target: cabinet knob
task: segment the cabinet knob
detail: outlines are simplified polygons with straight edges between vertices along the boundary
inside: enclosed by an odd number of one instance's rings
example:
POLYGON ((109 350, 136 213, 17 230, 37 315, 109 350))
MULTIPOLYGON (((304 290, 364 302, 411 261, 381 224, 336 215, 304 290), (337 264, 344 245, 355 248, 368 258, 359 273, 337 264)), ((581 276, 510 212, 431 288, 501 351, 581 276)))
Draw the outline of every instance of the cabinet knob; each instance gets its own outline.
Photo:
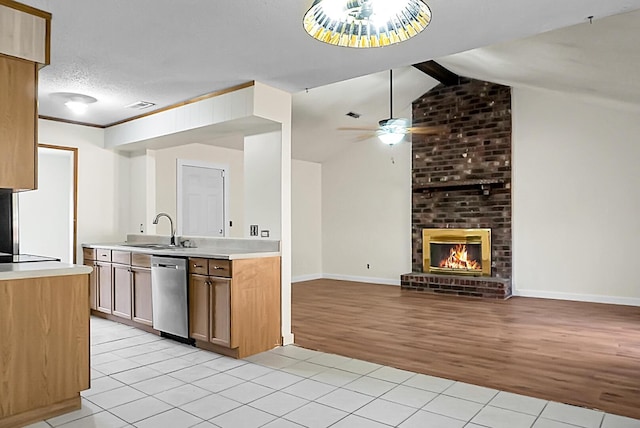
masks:
POLYGON ((214 265, 214 269, 217 270, 223 270, 224 268, 225 267, 215 266, 214 265))
POLYGON ((194 263, 193 268, 203 268, 203 266, 201 265, 195 264, 194 263))

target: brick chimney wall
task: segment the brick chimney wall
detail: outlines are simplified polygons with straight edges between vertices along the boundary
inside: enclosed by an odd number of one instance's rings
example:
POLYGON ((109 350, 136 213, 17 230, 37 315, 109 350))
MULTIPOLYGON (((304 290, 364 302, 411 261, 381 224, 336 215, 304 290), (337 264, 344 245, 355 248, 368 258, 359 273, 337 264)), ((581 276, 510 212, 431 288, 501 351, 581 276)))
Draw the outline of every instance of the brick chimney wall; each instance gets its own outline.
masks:
POLYGON ((422 184, 446 181, 453 184, 457 181, 482 179, 501 180, 501 184, 494 184, 489 195, 484 195, 478 187, 460 188, 441 188, 425 192, 414 191, 412 199, 412 268, 414 272, 422 272, 422 228, 490 228, 492 232, 492 277, 510 279, 512 274, 511 175, 511 140, 512 128, 510 88, 494 83, 463 78, 459 85, 447 87, 440 84, 413 103, 413 126, 443 126, 446 130, 436 135, 425 135, 413 134, 412 139, 412 179, 414 188, 422 184))

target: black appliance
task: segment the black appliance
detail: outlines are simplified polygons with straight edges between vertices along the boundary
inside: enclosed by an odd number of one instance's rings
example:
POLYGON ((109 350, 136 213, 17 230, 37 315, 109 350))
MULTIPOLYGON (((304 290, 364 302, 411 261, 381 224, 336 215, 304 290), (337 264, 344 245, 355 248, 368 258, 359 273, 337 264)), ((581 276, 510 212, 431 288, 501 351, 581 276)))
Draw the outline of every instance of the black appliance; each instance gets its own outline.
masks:
POLYGON ((17 195, 14 194, 11 189, 0 189, 0 263, 18 263, 48 261, 59 261, 58 258, 25 254, 19 254, 18 217, 17 195))
POLYGON ((11 254, 17 253, 17 249, 15 245, 17 245, 17 239, 14 235, 14 231, 17 227, 17 218, 14 218, 14 195, 10 189, 0 189, 0 253, 11 254))

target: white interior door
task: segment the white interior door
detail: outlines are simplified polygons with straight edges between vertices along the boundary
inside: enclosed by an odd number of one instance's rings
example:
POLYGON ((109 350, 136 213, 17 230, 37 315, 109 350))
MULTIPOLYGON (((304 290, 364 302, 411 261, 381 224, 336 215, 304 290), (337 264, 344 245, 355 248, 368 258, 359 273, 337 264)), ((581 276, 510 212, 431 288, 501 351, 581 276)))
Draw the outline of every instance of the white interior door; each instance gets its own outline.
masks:
POLYGON ((178 160, 178 235, 190 236, 223 237, 227 235, 226 226, 226 200, 227 194, 226 190, 227 168, 220 166, 190 161, 178 160))

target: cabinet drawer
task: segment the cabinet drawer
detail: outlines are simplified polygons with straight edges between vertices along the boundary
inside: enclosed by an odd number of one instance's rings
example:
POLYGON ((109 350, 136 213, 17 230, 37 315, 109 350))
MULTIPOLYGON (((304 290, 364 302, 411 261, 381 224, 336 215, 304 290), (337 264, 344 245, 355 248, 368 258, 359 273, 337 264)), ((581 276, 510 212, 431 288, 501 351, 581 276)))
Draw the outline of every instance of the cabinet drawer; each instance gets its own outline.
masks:
POLYGON ((189 258, 189 273, 193 274, 208 275, 208 260, 201 258, 189 258))
POLYGON ((115 251, 115 250, 111 252, 111 258, 112 262, 122 264, 130 265, 131 263, 131 254, 130 252, 122 251, 115 251))
POLYGON ((102 261, 111 261, 111 255, 112 251, 110 250, 100 249, 96 249, 96 252, 97 260, 102 261))
POLYGON ((136 253, 132 253, 131 256, 131 266, 151 268, 151 256, 148 254, 136 253))
POLYGON ((209 259, 208 261, 209 275, 215 276, 226 277, 231 277, 231 260, 215 259, 209 259))
POLYGON ((83 259, 84 261, 91 260, 96 260, 96 250, 92 248, 83 248, 83 259))

